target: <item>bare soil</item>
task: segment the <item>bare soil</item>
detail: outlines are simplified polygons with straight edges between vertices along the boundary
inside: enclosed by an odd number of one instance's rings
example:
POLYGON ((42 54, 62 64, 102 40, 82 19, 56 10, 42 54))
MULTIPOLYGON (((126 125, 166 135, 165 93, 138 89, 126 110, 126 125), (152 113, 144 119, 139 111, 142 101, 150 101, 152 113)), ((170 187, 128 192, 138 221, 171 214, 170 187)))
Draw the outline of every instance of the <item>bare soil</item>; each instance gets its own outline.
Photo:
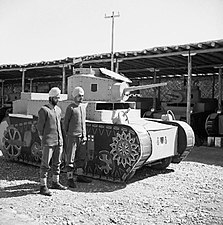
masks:
MULTIPOLYGON (((40 225, 51 224, 55 225, 88 224, 120 224, 152 224, 156 225, 171 224, 185 224, 192 225, 196 224, 200 225, 209 224, 223 224, 223 149, 220 148, 196 147, 184 161, 179 164, 172 164, 166 169, 161 171, 155 170, 145 167, 137 171, 131 180, 127 184, 114 183, 96 180, 89 184, 77 183, 77 188, 63 191, 57 190, 52 190, 53 196, 50 197, 39 195, 39 168, 33 166, 11 162, 4 160, 3 156, 0 156, 0 225, 40 225)), ((66 185, 66 174, 61 173, 61 182, 66 185)))

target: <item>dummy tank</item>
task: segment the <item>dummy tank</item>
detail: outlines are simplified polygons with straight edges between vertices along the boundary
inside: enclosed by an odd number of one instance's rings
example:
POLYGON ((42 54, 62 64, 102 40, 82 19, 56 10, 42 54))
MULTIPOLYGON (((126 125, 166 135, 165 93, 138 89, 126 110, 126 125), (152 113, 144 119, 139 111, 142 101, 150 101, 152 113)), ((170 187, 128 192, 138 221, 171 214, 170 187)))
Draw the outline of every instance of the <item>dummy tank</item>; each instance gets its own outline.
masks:
MULTIPOLYGON (((190 113, 191 120, 190 124, 195 134, 195 145, 199 146, 202 145, 207 137, 206 127, 205 126, 207 118, 210 119, 208 126, 208 130, 211 130, 212 123, 214 126, 212 126, 215 130, 216 126, 215 125, 216 120, 213 120, 216 114, 209 117, 209 115, 213 113, 217 106, 217 101, 212 100, 214 99, 201 98, 201 92, 196 79, 191 86, 191 115, 190 113)), ((167 101, 161 103, 161 110, 148 111, 143 115, 146 117, 161 118, 164 112, 168 112, 172 113, 173 117, 177 119, 177 120, 186 121, 187 101, 187 89, 185 85, 179 90, 173 90, 166 94, 167 101)))
MULTIPOLYGON (((124 76, 103 68, 97 69, 85 68, 74 69, 73 75, 68 78, 68 87, 67 94, 62 94, 58 105, 62 110, 62 118, 65 114, 66 108, 72 101, 72 92, 75 87, 80 86, 85 90, 85 97, 86 115, 87 141, 86 145, 87 151, 84 170, 84 176, 110 181, 119 182, 127 181, 134 175, 135 171, 143 166, 150 166, 156 169, 165 169, 171 163, 180 163, 188 154, 194 145, 194 133, 191 127, 185 122, 176 120, 140 118, 140 109, 136 109, 136 102, 127 102, 129 95, 132 91, 149 88, 154 88, 165 85, 166 83, 155 84, 130 87, 131 80, 124 76)), ((21 99, 13 102, 13 113, 1 123, 0 146, 5 157, 11 160, 24 162, 35 165, 40 165, 41 149, 40 141, 36 127, 37 119, 37 113, 41 106, 48 103, 48 94, 40 93, 21 93, 21 99)))

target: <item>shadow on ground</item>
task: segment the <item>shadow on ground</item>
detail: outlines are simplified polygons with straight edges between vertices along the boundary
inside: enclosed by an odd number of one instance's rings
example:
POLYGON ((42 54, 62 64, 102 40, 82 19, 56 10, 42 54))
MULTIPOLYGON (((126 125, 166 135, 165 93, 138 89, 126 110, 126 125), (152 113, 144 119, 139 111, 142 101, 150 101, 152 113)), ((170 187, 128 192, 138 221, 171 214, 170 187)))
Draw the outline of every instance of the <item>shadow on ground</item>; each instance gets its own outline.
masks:
POLYGON ((77 183, 77 189, 73 189, 74 192, 86 192, 90 193, 99 192, 112 192, 116 190, 123 189, 129 184, 151 177, 156 176, 160 174, 165 174, 170 173, 175 171, 171 169, 159 170, 154 170, 146 166, 141 168, 136 171, 132 178, 131 178, 126 182, 121 183, 109 181, 107 181, 92 179, 92 183, 84 184, 86 183, 77 183))
MULTIPOLYGON (((4 198, 15 197, 26 195, 39 193, 39 168, 31 165, 15 162, 5 160, 3 156, 0 156, 0 198, 4 198)), ((151 177, 156 176, 160 174, 167 174, 175 171, 171 169, 159 170, 155 170, 145 166, 138 170, 136 172, 132 178, 126 183, 116 183, 108 181, 104 181, 92 179, 92 183, 88 184, 84 183, 77 183, 77 188, 71 190, 75 192, 86 192, 90 193, 99 192, 113 192, 113 191, 125 188, 128 184, 132 183, 151 177)), ((195 147, 184 161, 201 163, 211 165, 219 166, 223 167, 223 149, 210 147, 201 146, 199 147, 195 147)), ((66 185, 67 180, 66 173, 61 173, 61 184, 66 185)), ((51 179, 49 177, 49 187, 51 183, 51 179)), ((51 177, 51 174, 48 175, 51 177)))
MULTIPOLYGON (((0 198, 7 198, 16 197, 33 194, 39 194, 39 167, 34 166, 22 163, 5 160, 3 156, 0 159, 0 168, 1 166, 0 175, 0 198)), ((88 193, 103 192, 112 192, 116 190, 123 189, 125 188, 127 184, 142 180, 149 177, 156 176, 159 174, 164 174, 169 173, 174 171, 169 169, 161 170, 153 170, 148 167, 144 167, 138 170, 137 170, 133 177, 126 183, 119 183, 115 182, 92 179, 92 183, 77 183, 77 188, 71 189, 69 190, 76 192, 84 192, 88 193)), ((61 173, 60 178, 61 183, 66 186, 67 180, 66 173, 61 173)), ((49 173, 48 185, 50 188, 52 180, 51 179, 52 175, 53 174, 49 173)))
POLYGON ((5 160, 3 156, 0 156, 0 198, 4 198, 17 197, 26 195, 31 194, 35 194, 38 192, 39 186, 38 188, 39 180, 39 168, 37 167, 21 163, 5 160))
POLYGON ((5 198, 18 197, 31 194, 38 194, 39 192, 39 190, 37 190, 37 185, 35 184, 25 183, 27 184, 17 185, 11 186, 3 188, 0 188, 0 198, 5 198))
POLYGON ((168 169, 168 168, 161 170, 156 170, 151 168, 147 166, 145 166, 137 170, 135 174, 127 183, 133 183, 150 177, 157 176, 160 174, 166 174, 174 172, 174 170, 172 169, 168 169))
MULTIPOLYGON (((3 156, 0 156, 0 198, 7 198, 16 197, 33 194, 39 194, 39 167, 37 167, 27 164, 5 160, 3 156)), ((92 179, 92 183, 77 183, 77 188, 69 190, 76 192, 87 192, 91 193, 96 192, 112 192, 116 190, 125 188, 127 184, 123 183, 115 183, 107 181, 103 181, 92 179)), ((67 180, 66 173, 61 173, 60 178, 61 183, 66 186, 67 180)), ((50 171, 49 173, 48 185, 50 189, 52 181, 52 175, 50 171)))
POLYGON ((184 161, 196 162, 205 164, 219 166, 223 167, 223 148, 211 147, 203 146, 199 146, 201 147, 194 147, 193 149, 184 161))

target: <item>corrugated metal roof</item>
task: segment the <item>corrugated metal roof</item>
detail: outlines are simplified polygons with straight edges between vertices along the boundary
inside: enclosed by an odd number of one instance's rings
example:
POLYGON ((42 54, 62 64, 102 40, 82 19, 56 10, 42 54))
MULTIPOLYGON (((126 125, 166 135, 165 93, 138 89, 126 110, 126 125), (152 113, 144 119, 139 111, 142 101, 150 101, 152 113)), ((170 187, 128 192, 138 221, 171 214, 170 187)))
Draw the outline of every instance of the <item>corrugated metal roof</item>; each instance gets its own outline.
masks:
MULTIPOLYGON (((192 73, 198 75, 206 75, 216 73, 218 72, 218 67, 223 66, 223 40, 219 40, 215 41, 205 42, 200 43, 172 46, 157 47, 143 50, 142 51, 120 52, 115 53, 115 57, 119 64, 119 72, 124 74, 131 79, 139 78, 140 79, 144 78, 153 77, 154 71, 156 71, 157 76, 161 76, 163 77, 168 76, 173 77, 179 75, 183 75, 187 74, 188 62, 188 57, 186 57, 189 53, 189 51, 192 56, 192 67, 193 65, 192 73)), ((89 56, 82 64, 87 65, 89 64, 93 67, 97 67, 100 63, 100 66, 109 67, 111 54, 102 54, 98 55, 89 56)))
MULTIPOLYGON (((130 79, 144 79, 153 78, 155 71, 157 77, 173 77, 187 75, 188 62, 188 57, 185 57, 190 53, 192 56, 192 74, 199 76, 204 76, 216 74, 218 73, 218 68, 223 65, 223 39, 219 40, 204 42, 181 45, 171 46, 157 47, 141 50, 143 51, 136 51, 114 52, 114 59, 115 60, 114 67, 116 68, 118 64, 118 72, 123 74, 130 79)), ((88 55, 86 56, 73 58, 69 57, 65 59, 27 64, 23 65, 12 64, 8 65, 0 65, 0 79, 6 82, 17 81, 22 77, 22 71, 25 70, 25 75, 26 79, 34 79, 39 81, 43 80, 61 80, 63 67, 67 76, 72 75, 72 69, 79 67, 105 68, 110 69, 111 65, 111 53, 104 53, 102 54, 88 55)))

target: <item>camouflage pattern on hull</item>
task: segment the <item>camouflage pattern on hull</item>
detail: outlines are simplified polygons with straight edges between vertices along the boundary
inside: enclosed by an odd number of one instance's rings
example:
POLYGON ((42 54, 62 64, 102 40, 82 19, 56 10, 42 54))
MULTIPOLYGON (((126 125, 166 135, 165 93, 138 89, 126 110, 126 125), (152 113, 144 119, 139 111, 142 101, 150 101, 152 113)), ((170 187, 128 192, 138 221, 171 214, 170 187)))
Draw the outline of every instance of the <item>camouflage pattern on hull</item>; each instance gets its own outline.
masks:
POLYGON ((28 117, 15 117, 11 116, 7 118, 8 127, 4 130, 4 134, 2 138, 2 148, 3 154, 7 159, 15 161, 18 161, 34 165, 39 165, 42 153, 41 149, 40 138, 39 140, 37 129, 36 130, 37 117, 30 118, 28 117))
MULTIPOLYGON (((114 124, 99 122, 87 121, 87 144, 81 147, 86 148, 86 154, 83 172, 85 176, 98 179, 116 182, 125 182, 133 176, 136 170, 144 165, 151 165, 167 158, 171 157, 173 163, 178 163, 183 160, 192 149, 194 141, 193 131, 189 125, 181 121, 152 121, 146 118, 141 125, 137 124, 114 124), (157 128, 157 130, 149 129, 155 127, 160 124, 167 124, 171 124, 171 129, 162 130, 157 128), (157 153, 163 155, 157 157, 157 153)), ((11 114, 7 119, 7 125, 4 125, 4 132, 0 139, 2 151, 5 157, 10 160, 22 162, 38 166, 40 165, 42 152, 40 141, 36 127, 37 121, 37 117, 11 114)), ((63 158, 63 166, 66 158, 66 151, 64 151, 63 158)))
MULTIPOLYGON (((142 151, 142 145, 150 143, 147 133, 146 136, 139 139, 137 132, 130 126, 126 125, 116 125, 103 123, 87 122, 87 136, 88 140, 86 144, 87 152, 84 171, 84 175, 93 178, 118 182, 122 182, 127 180, 134 175, 136 169, 142 166, 151 154, 151 148, 147 148, 147 151, 142 151)), ((9 160, 22 162, 33 165, 38 166, 40 165, 42 152, 40 141, 36 127, 37 117, 30 118, 28 117, 14 117, 13 115, 7 118, 8 126, 4 131, 4 135, 2 139, 3 151, 4 156, 9 160)))
POLYGON ((87 123, 87 132, 88 136, 87 149, 88 155, 84 172, 86 176, 93 177, 98 179, 114 181, 116 182, 125 181, 131 177, 139 166, 142 165, 151 153, 151 147, 148 152, 146 152, 141 150, 141 146, 149 140, 139 140, 139 137, 135 130, 130 126, 126 125, 117 125, 102 123, 87 123))

